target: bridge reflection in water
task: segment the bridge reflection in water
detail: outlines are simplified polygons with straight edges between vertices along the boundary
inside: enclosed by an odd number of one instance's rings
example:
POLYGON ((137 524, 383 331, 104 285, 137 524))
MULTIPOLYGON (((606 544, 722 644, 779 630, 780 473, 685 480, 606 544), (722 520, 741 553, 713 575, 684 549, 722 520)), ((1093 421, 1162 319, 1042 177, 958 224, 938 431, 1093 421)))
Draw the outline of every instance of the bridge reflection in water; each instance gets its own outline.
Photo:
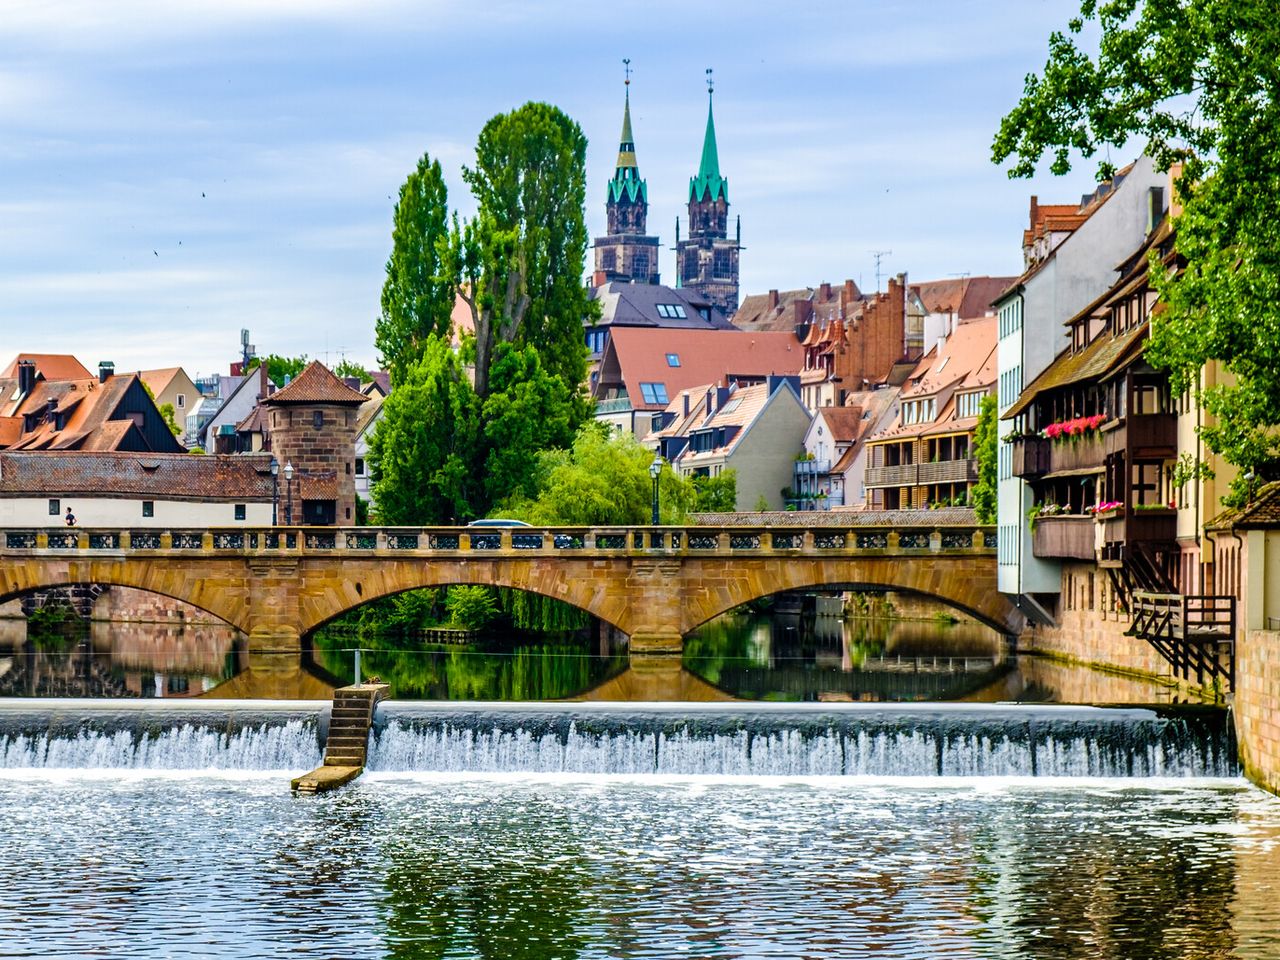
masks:
MULTIPOLYGON (((1011 656, 1001 637, 975 624, 823 617, 810 614, 729 614, 690 635, 684 657, 629 660, 617 642, 564 638, 542 641, 495 636, 470 645, 368 652, 364 658, 365 675, 376 673, 391 684, 397 699, 682 701, 749 700, 804 701, 1009 701, 1079 703, 1153 703, 1170 701, 1170 688, 1041 659, 1011 656)), ((352 636, 319 634, 304 650, 274 652, 251 649, 237 632, 223 625, 103 622, 28 629, 25 621, 0 619, 0 697, 199 697, 257 699, 331 699, 334 688, 353 680, 352 636)))

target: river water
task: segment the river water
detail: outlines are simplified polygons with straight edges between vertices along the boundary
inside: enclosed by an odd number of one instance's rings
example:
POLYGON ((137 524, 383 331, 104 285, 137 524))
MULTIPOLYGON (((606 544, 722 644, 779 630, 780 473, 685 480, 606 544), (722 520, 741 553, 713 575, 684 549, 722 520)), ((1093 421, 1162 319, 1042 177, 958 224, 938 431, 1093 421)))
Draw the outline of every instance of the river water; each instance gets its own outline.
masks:
POLYGON ((302 664, 248 665, 235 637, 188 627, 93 626, 90 632, 11 637, 0 657, 0 685, 8 697, 91 694, 113 701, 83 710, 70 700, 0 700, 0 804, 9 884, 0 904, 0 955, 24 957, 225 957, 582 958, 647 957, 1280 958, 1280 802, 1239 778, 1221 715, 1171 704, 1169 689, 1010 653, 997 640, 965 625, 844 622, 773 615, 712 624, 690 639, 679 690, 777 703, 524 705, 457 701, 628 689, 626 663, 607 643, 567 642, 541 652, 516 644, 382 657, 392 681, 438 702, 398 702, 381 709, 365 776, 333 795, 291 796, 287 780, 320 762, 321 700, 264 710, 209 704, 193 694, 234 692, 258 674, 324 695, 348 668, 341 637, 302 664), (1154 708, 1072 709, 1072 702, 1155 704, 1154 708))

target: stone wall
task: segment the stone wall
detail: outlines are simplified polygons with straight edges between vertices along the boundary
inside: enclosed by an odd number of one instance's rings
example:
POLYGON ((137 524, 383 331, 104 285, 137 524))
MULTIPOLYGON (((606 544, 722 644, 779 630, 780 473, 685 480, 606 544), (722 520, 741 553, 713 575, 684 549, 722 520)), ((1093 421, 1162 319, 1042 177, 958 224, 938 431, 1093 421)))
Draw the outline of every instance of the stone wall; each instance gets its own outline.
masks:
MULTIPOLYGON (((336 525, 354 525, 355 485, 353 471, 357 411, 350 405, 323 403, 281 403, 273 408, 270 415, 271 421, 272 453, 280 464, 290 463, 300 474, 316 476, 335 476, 336 496, 336 525)), ((306 489, 296 476, 292 487, 294 523, 302 523, 300 503, 306 489)), ((289 493, 289 486, 281 473, 279 480, 282 506, 289 493)))
POLYGON ((1246 632, 1237 649, 1234 715, 1242 762, 1247 776, 1255 783, 1274 793, 1280 794, 1280 631, 1252 630, 1246 632))
POLYGON ((157 594, 127 587, 116 586, 108 589, 95 601, 92 616, 94 620, 125 622, 154 622, 201 625, 226 625, 223 621, 187 603, 157 594))

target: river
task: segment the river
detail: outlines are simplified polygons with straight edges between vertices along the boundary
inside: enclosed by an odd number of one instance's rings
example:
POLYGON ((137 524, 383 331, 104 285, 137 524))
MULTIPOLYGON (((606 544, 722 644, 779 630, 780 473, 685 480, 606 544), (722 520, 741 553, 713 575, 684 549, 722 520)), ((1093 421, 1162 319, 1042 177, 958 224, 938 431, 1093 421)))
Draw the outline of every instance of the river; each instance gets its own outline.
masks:
MULTIPOLYGON (((1272 958, 1280 956, 1280 801, 1247 785, 1234 769, 1220 714, 1176 704, 1169 688, 1011 653, 1001 642, 966 624, 857 621, 774 613, 715 623, 691 637, 681 673, 696 690, 739 701, 681 705, 469 703, 627 687, 626 661, 607 642, 562 640, 541 651, 521 641, 384 656, 402 697, 381 711, 365 776, 340 792, 307 798, 290 795, 287 780, 320 760, 316 702, 232 713, 193 694, 231 690, 256 671, 236 637, 206 627, 111 625, 33 635, 0 626, 0 686, 7 697, 91 694, 114 699, 82 718, 71 700, 8 700, 0 726, 0 799, 10 877, 0 908, 2 953, 22 957, 240 957, 569 958, 658 957, 1272 958), (1073 709, 1071 702, 1151 704, 1150 708, 1073 709)), ((338 636, 291 669, 321 690, 351 668, 338 636)))

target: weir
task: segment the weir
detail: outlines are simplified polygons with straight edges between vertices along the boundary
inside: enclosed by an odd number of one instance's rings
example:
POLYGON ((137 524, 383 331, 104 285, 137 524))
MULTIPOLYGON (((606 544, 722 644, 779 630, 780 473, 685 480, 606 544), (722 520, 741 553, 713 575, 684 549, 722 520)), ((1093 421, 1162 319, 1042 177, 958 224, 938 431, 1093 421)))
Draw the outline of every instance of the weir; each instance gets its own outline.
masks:
MULTIPOLYGON (((1229 777, 1240 773, 1226 712, 1215 709, 1167 709, 997 705, 655 704, 644 705, 590 704, 406 703, 383 701, 377 708, 367 763, 369 771, 782 776, 1051 777, 1229 777)), ((0 768, 26 768, 304 771, 320 766, 329 704, 144 703, 65 701, 0 701, 0 768)))

